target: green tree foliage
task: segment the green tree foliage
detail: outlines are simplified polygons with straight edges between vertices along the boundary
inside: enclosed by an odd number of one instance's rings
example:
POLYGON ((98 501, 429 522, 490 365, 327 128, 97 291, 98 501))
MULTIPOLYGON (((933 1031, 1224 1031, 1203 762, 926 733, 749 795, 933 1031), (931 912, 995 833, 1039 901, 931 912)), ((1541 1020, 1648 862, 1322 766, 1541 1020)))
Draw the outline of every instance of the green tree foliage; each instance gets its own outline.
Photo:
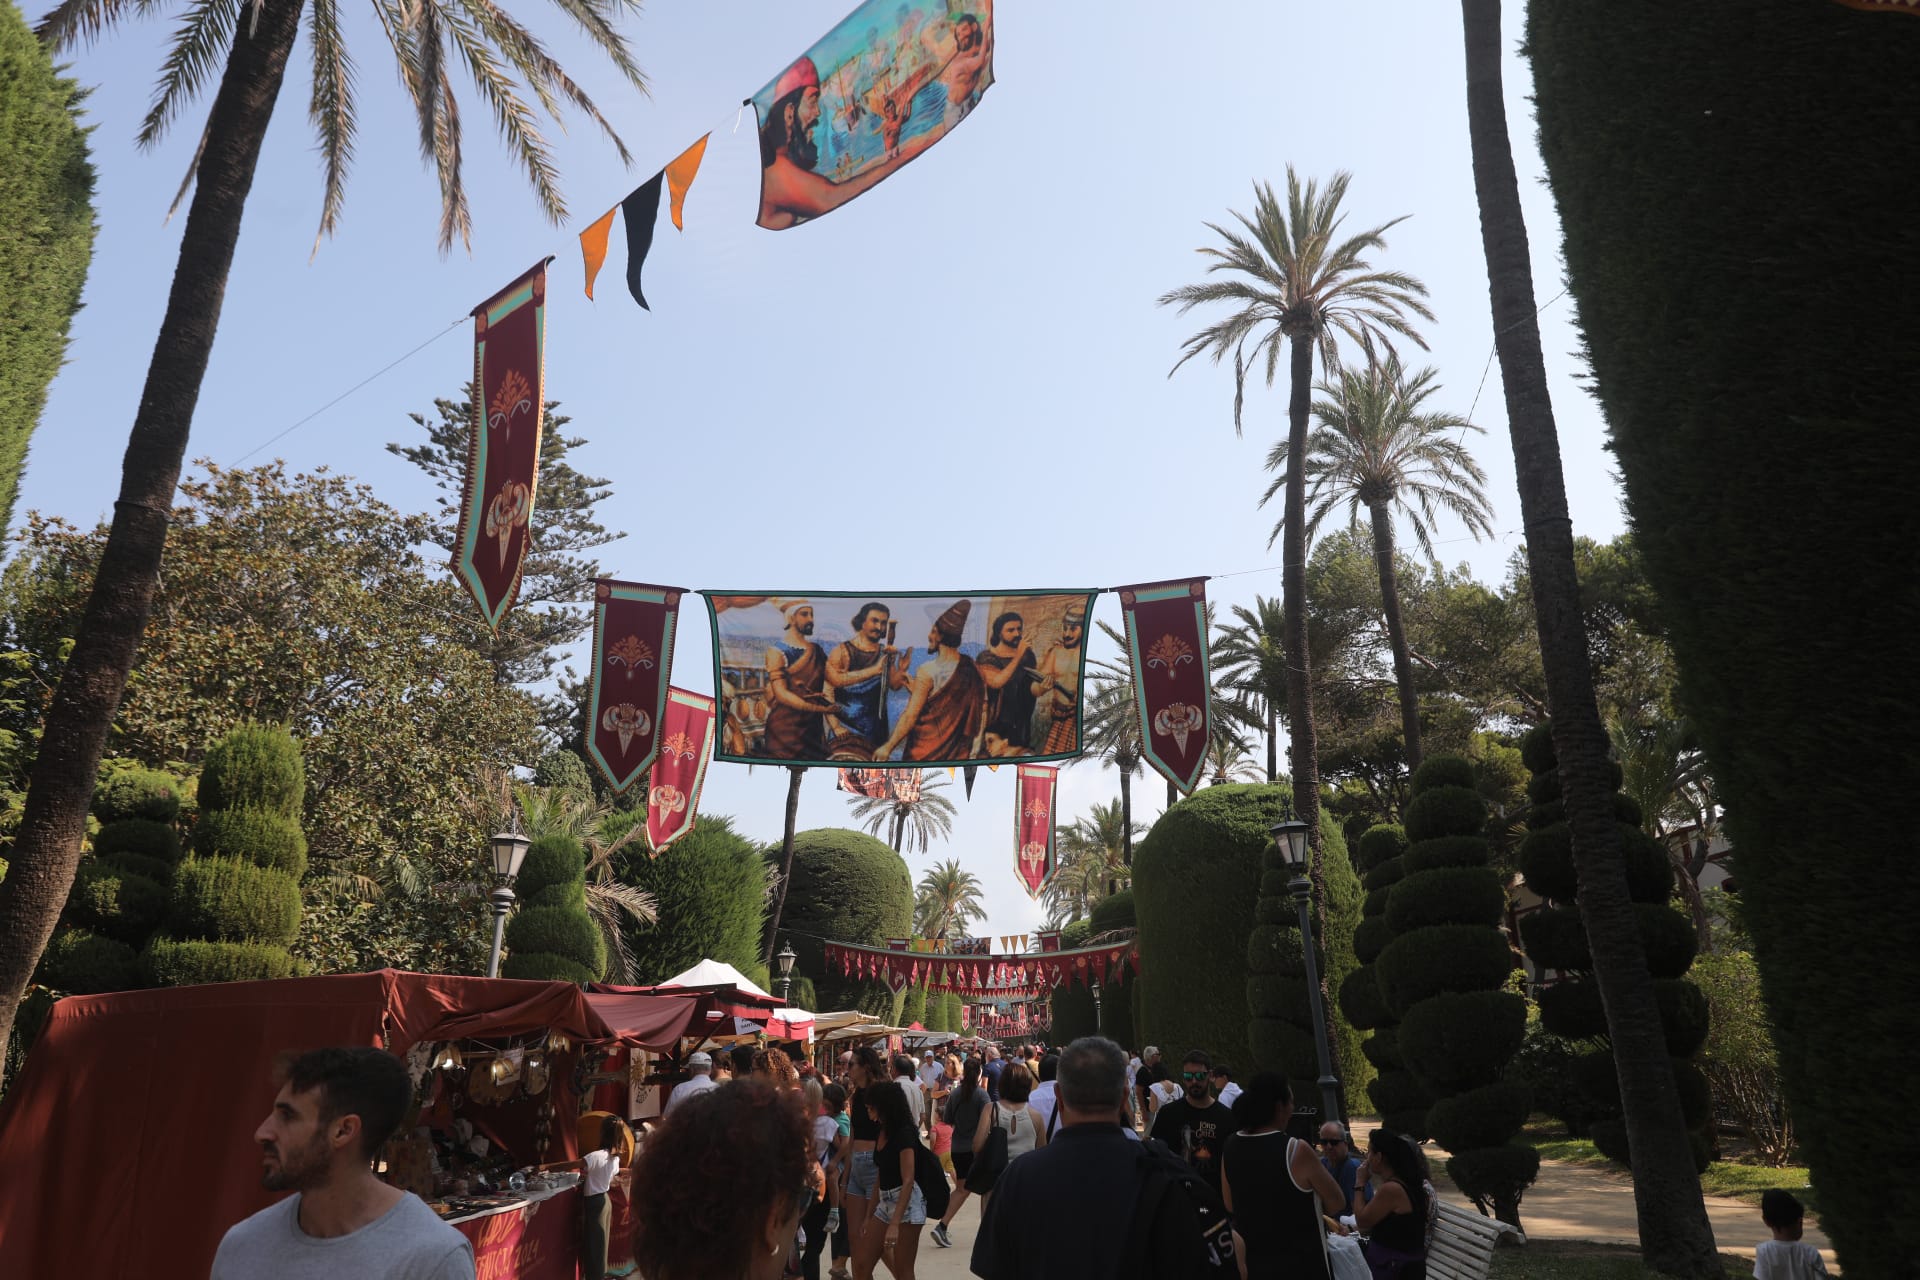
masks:
POLYGON ((585 850, 580 840, 556 833, 532 841, 515 887, 524 904, 506 926, 505 939, 511 953, 503 960, 500 971, 503 977, 569 981, 583 984, 602 979, 608 966, 608 951, 600 930, 586 909, 585 850))
MULTIPOLYGON (((1264 1028, 1257 1046, 1249 1035, 1249 950, 1256 933, 1256 901, 1262 897, 1263 861, 1271 827, 1291 799, 1287 784, 1232 784, 1202 788, 1163 814, 1136 851, 1134 901, 1144 973, 1137 981, 1141 1003, 1137 1037, 1159 1044, 1173 1055, 1197 1047, 1233 1063, 1267 1063, 1274 1059, 1264 1028)), ((1347 940, 1359 915, 1361 891, 1331 824, 1323 826, 1322 854, 1325 864, 1334 945, 1321 961, 1335 991, 1355 962, 1347 940)), ((1357 1038, 1341 1021, 1336 1045, 1337 1071, 1360 1072, 1357 1038)), ((1279 964, 1276 937, 1286 924, 1261 923, 1259 936, 1279 964)), ((1296 934, 1293 963, 1300 964, 1296 934)))
POLYGON ((1416 1133, 1433 1137, 1451 1153, 1447 1174, 1480 1208, 1518 1227, 1520 1200, 1538 1172, 1538 1152, 1513 1141, 1531 1111, 1527 1087, 1506 1078, 1508 1065, 1523 1043, 1527 1021, 1525 998, 1507 988, 1514 964, 1500 923, 1506 907, 1505 887, 1488 864, 1487 815, 1473 763, 1462 756, 1431 755, 1413 775, 1405 828, 1409 844, 1400 859, 1407 871, 1388 890, 1384 917, 1393 936, 1375 965, 1382 996, 1400 1021, 1393 1036, 1396 1052, 1429 1104, 1416 1133))
POLYGON ((61 75, 12 2, 0 7, 0 171, 7 179, 0 187, 0 295, 7 299, 4 319, 0 319, 0 529, 10 523, 30 438, 44 406, 47 388, 63 364, 71 319, 80 307, 95 231, 92 203, 94 176, 79 115, 88 91, 61 75))
POLYGON ((1699 958, 1690 974, 1706 998, 1710 1011, 1710 1028, 1701 1063, 1717 1105, 1731 1114, 1756 1155, 1775 1166, 1788 1164, 1796 1152, 1796 1136, 1791 1112, 1782 1087, 1779 1056, 1753 955, 1743 950, 1731 950, 1699 958))
MULTIPOLYGON (((732 965, 744 973, 758 963, 769 884, 769 869, 757 845, 738 834, 729 816, 702 813, 693 830, 657 857, 635 843, 627 845, 615 857, 615 878, 654 897, 658 920, 652 927, 629 921, 622 924, 639 979, 646 983, 658 983, 708 958, 732 965)), ((625 821, 644 821, 644 813, 638 810, 625 821)), ((796 975, 815 973, 797 963, 796 975)))
MULTIPOLYGON (((519 691, 498 686, 493 669, 472 646, 486 629, 420 549, 434 541, 430 520, 404 516, 374 498, 369 488, 329 474, 289 475, 278 464, 237 472, 209 466, 207 478, 184 483, 167 542, 154 614, 115 724, 117 751, 132 761, 197 763, 209 741, 246 720, 289 724, 302 743, 307 786, 302 823, 309 839, 306 920, 295 954, 319 971, 356 971, 392 966, 431 972, 479 972, 490 938, 484 905, 473 893, 495 816, 470 802, 476 763, 518 763, 538 756, 536 707, 519 691)), ((29 740, 37 731, 79 622, 107 530, 85 531, 35 516, 28 519, 21 548, 0 579, 0 644, 29 656, 32 691, 11 709, 0 704, 0 727, 29 740)))
POLYGON ((164 934, 149 943, 148 962, 157 983, 172 985, 286 976, 294 967, 287 949, 300 932, 301 896, 297 875, 281 868, 298 829, 306 782, 300 748, 286 728, 243 724, 224 734, 206 750, 198 790, 204 823, 210 821, 229 838, 217 851, 196 840, 195 854, 176 871, 171 888, 164 934), (237 837, 245 829, 272 834, 256 846, 237 837), (227 821, 237 815, 247 815, 250 824, 227 821))
POLYGON ((913 887, 905 861, 882 841, 860 832, 833 827, 796 832, 792 877, 774 950, 790 944, 799 958, 795 968, 814 976, 815 988, 827 1010, 858 1009, 886 1016, 894 1011, 894 998, 884 983, 854 979, 826 967, 823 946, 826 940, 878 946, 887 938, 909 936, 913 920, 913 887))
MULTIPOLYGON (((1124 1046, 1136 1047, 1134 1008, 1136 992, 1133 974, 1130 969, 1124 978, 1111 979, 1104 984, 1099 1019, 1101 1033, 1124 1046)), ((1115 937, 1137 929, 1134 895, 1132 889, 1124 889, 1103 899, 1095 905, 1089 918, 1090 938, 1115 937)), ((1070 1042, 1056 1036, 1060 1044, 1070 1042)))
POLYGON ((906 988, 898 1021, 899 1025, 910 1027, 916 1023, 920 1023, 923 1029, 933 1030, 926 1025, 928 993, 924 987, 915 986, 906 988))
MULTIPOLYGON (((1536 966, 1560 974, 1540 995, 1540 1026, 1553 1036, 1590 1046, 1581 1055, 1589 1064, 1575 1075, 1585 1092, 1569 1122, 1585 1122, 1601 1152, 1624 1163, 1629 1151, 1608 1041, 1606 1016, 1592 972, 1584 927, 1578 911, 1578 882, 1567 825, 1563 815, 1550 725, 1542 723, 1525 736, 1520 750, 1532 776, 1527 790, 1535 802, 1518 855, 1527 886, 1549 903, 1522 923, 1522 941, 1536 966)), ((1619 838, 1642 944, 1655 984, 1655 992, 1698 1168, 1704 1169, 1710 1149, 1711 1114, 1700 1069, 1692 1060, 1708 1034, 1708 1007, 1698 988, 1684 978, 1696 950, 1692 925, 1671 903, 1676 886, 1672 864, 1659 842, 1640 828, 1639 808, 1616 794, 1619 838)), ((1622 772, 1614 765, 1616 785, 1622 772)))

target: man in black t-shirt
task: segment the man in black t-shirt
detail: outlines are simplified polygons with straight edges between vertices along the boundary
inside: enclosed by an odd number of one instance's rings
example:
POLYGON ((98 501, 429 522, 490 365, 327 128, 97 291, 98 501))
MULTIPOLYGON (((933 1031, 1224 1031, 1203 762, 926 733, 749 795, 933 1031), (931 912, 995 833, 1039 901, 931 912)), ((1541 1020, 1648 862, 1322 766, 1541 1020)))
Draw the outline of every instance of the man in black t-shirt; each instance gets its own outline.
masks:
POLYGON ((1163 1142, 1186 1161, 1218 1194, 1221 1181, 1221 1159, 1227 1139, 1237 1130, 1232 1111, 1213 1099, 1210 1078, 1211 1060, 1207 1054, 1196 1049, 1188 1053, 1182 1063, 1180 1080, 1185 1095, 1160 1107, 1149 1136, 1163 1142))

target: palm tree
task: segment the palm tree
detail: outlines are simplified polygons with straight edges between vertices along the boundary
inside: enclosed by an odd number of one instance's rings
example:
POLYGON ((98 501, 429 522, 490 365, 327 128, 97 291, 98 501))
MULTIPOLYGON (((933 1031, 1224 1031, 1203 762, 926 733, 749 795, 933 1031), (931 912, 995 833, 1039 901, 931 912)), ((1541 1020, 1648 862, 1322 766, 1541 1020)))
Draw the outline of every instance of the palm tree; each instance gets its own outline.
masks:
POLYGON ((1238 735, 1223 727, 1217 725, 1209 743, 1207 773, 1210 786, 1239 781, 1260 781, 1260 771, 1250 760, 1247 744, 1238 735))
POLYGON ((1257 726, 1266 738, 1266 781, 1275 781, 1278 776, 1277 742, 1281 707, 1287 704, 1287 667, 1284 645, 1285 624, 1281 600, 1256 595, 1253 608, 1233 605, 1234 625, 1219 629, 1213 641, 1212 662, 1217 684, 1233 690, 1244 721, 1257 726))
MULTIPOLYGON (((1291 455, 1304 457, 1316 352, 1325 368, 1337 367, 1337 340, 1342 335, 1371 351, 1376 341, 1391 352, 1394 333, 1423 345, 1407 314, 1431 320, 1422 283, 1409 274, 1374 270, 1365 255, 1385 248, 1385 234, 1401 218, 1339 241, 1341 207, 1351 176, 1338 171, 1323 192, 1313 180, 1303 186, 1289 165, 1284 210, 1268 182, 1255 185, 1255 216, 1233 213, 1241 232, 1206 223, 1226 247, 1202 246, 1209 274, 1226 273, 1224 278, 1176 288, 1158 299, 1183 314, 1198 306, 1226 303, 1233 312, 1187 338, 1174 371, 1201 354, 1218 363, 1230 350, 1235 358, 1235 432, 1239 432, 1247 372, 1263 363, 1267 385, 1274 383, 1284 345, 1290 362, 1289 437, 1291 455)), ((1307 823, 1313 850, 1313 887, 1321 923, 1325 926, 1325 886, 1320 850, 1317 744, 1312 714, 1305 595, 1306 552, 1304 471, 1296 471, 1288 483, 1284 517, 1283 576, 1290 768, 1298 817, 1307 823)))
MULTIPOLYGON (((18 1002, 72 885, 98 763, 151 611, 172 503, 200 388, 207 369, 248 195, 307 1, 245 4, 240 0, 188 0, 139 141, 154 144, 221 66, 220 79, 188 179, 193 188, 172 286, 130 436, 108 543, 99 562, 76 643, 49 706, 6 881, 0 888, 0 1041, 9 1033, 18 1002)), ((525 26, 490 0, 376 0, 375 7, 415 112, 420 148, 440 178, 442 251, 470 235, 470 216, 462 179, 462 131, 449 64, 465 65, 547 215, 557 224, 566 217, 555 168, 538 121, 569 102, 600 124, 625 163, 631 158, 599 110, 525 26), (516 73, 538 104, 538 112, 522 96, 516 73)), ((314 82, 308 105, 326 168, 318 236, 331 234, 339 217, 358 127, 355 65, 345 44, 337 0, 312 0, 309 23, 314 82)), ((37 29, 51 48, 66 49, 133 15, 150 16, 154 6, 103 0, 62 0, 37 29)), ((557 0, 558 6, 633 86, 645 91, 644 77, 612 21, 638 0, 557 0)))
POLYGON ((1527 539, 1527 555, 1560 776, 1580 887, 1579 904, 1607 1019, 1628 1135, 1640 1240, 1648 1269, 1681 1276, 1714 1277, 1721 1269, 1692 1157, 1614 826, 1607 736, 1595 697, 1575 566, 1573 537, 1538 327, 1529 246, 1508 133, 1502 82, 1500 0, 1462 0, 1469 130, 1495 334, 1527 539))
POLYGON ((915 924, 917 936, 929 938, 947 938, 957 933, 964 934, 968 926, 987 917, 982 901, 983 887, 976 876, 962 869, 957 859, 948 859, 937 863, 924 874, 916 887, 915 924))
MULTIPOLYGON (((1400 704, 1408 771, 1417 769, 1421 761, 1418 697, 1400 604, 1395 566, 1395 514, 1406 518, 1422 551, 1436 563, 1431 528, 1442 510, 1458 517, 1476 539, 1492 535, 1492 507, 1484 491, 1485 473, 1455 435, 1483 430, 1456 414, 1423 411, 1423 405, 1439 388, 1431 366, 1408 374, 1394 354, 1370 361, 1364 371, 1341 369, 1337 384, 1323 379, 1313 410, 1321 425, 1308 438, 1304 463, 1308 492, 1308 537, 1345 501, 1350 526, 1358 532, 1363 507, 1368 514, 1400 704)), ((1293 454, 1285 440, 1270 449, 1266 467, 1277 474, 1262 498, 1263 506, 1291 483, 1293 454)), ((1268 546, 1283 534, 1278 524, 1268 546)))
POLYGON ((1086 751, 1075 761, 1093 759, 1116 769, 1119 774, 1123 865, 1131 867, 1133 851, 1133 830, 1131 798, 1132 778, 1142 770, 1144 750, 1132 676, 1126 668, 1099 662, 1085 703, 1086 729, 1086 751))
POLYGON ((950 837, 957 809, 949 798, 937 793, 948 785, 944 780, 914 778, 895 780, 890 774, 888 797, 861 797, 853 804, 852 815, 869 833, 879 836, 884 825, 888 843, 895 852, 907 851, 917 842, 920 853, 927 853, 934 838, 944 840, 950 837))

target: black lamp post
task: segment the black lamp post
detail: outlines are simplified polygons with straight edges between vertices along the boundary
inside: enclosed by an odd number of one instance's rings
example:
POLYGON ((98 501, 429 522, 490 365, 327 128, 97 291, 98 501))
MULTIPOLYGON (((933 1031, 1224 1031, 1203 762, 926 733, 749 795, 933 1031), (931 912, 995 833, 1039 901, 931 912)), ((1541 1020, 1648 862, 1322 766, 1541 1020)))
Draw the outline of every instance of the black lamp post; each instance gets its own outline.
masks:
POLYGON ((1096 1035, 1103 1035, 1102 996, 1102 984, 1097 977, 1090 980, 1090 988, 1096 1008, 1096 1035))
POLYGON ((798 957, 788 942, 784 944, 781 950, 775 957, 779 967, 781 978, 781 997, 783 1005, 788 1003, 791 984, 791 974, 798 957))
POLYGON ((489 899, 494 917, 494 931, 487 971, 488 978, 497 977, 505 922, 516 899, 511 886, 519 873, 531 841, 519 831, 517 821, 513 821, 509 830, 495 834, 490 839, 491 858, 498 882, 489 899))
POLYGON ((1321 1122, 1341 1120, 1337 1078, 1333 1074, 1326 1022, 1311 928, 1309 906, 1312 887, 1308 874, 1310 853, 1308 824, 1290 817, 1269 828, 1276 846, 1290 874, 1288 888, 1297 909, 1319 1070, 1318 1086, 1321 1094, 1321 1122))

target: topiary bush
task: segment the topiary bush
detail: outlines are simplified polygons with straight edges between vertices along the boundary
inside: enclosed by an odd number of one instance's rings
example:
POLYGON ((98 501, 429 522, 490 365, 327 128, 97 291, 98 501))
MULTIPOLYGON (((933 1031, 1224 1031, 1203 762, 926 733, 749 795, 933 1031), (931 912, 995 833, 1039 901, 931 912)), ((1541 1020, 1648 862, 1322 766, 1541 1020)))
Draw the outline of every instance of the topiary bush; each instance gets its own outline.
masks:
MULTIPOLYGON (((695 828, 657 857, 633 842, 616 855, 614 869, 617 880, 654 896, 658 923, 649 927, 624 918, 621 929, 642 983, 661 982, 709 957, 743 970, 759 961, 770 871, 757 846, 736 831, 731 817, 703 812, 695 828)), ((645 821, 644 810, 610 817, 602 838, 617 839, 632 823, 645 821)), ((812 977, 818 991, 830 987, 826 976, 803 962, 796 966, 795 974, 812 977)))
POLYGON ((1413 1133, 1436 1136, 1463 1163, 1460 1187, 1483 1211, 1518 1227, 1520 1201, 1538 1168, 1515 1159, 1513 1143, 1532 1107, 1525 1084, 1502 1078, 1526 1036, 1527 1010, 1524 998, 1506 989, 1516 962, 1501 924, 1508 905, 1505 885, 1488 865, 1487 812, 1468 759, 1441 755, 1430 758, 1415 775, 1405 821, 1410 844, 1400 861, 1407 872, 1392 888, 1382 917, 1394 936, 1376 960, 1377 982, 1387 1008, 1399 1017, 1394 1049, 1429 1102, 1413 1133))
POLYGON ((286 728, 248 725, 230 731, 208 747, 199 784, 200 815, 194 831, 194 854, 177 868, 171 885, 165 934, 151 940, 146 955, 147 974, 161 984, 250 980, 290 976, 295 968, 285 949, 298 935, 302 900, 298 880, 305 868, 305 839, 298 826, 304 791, 304 769, 299 746, 286 728))
MULTIPOLYGON (((1534 774, 1527 790, 1536 803, 1526 818, 1530 829, 1519 850, 1526 886, 1551 904, 1521 923, 1521 941, 1538 970, 1556 970, 1561 977, 1539 994, 1540 1023, 1545 1033, 1568 1040, 1600 1046, 1586 1055, 1571 1077, 1587 1096, 1578 1103, 1562 1099, 1558 1105, 1572 1131, 1580 1123, 1609 1158, 1625 1150, 1617 1083, 1607 1039, 1606 1013, 1590 970, 1591 960, 1578 903, 1578 879, 1551 749, 1550 724, 1531 730, 1521 748, 1534 774)), ((1685 976, 1698 953, 1698 939, 1690 920, 1669 905, 1677 887, 1672 862, 1660 841, 1639 828, 1640 806, 1615 792, 1617 829, 1638 931, 1654 985, 1669 1053, 1681 1061, 1698 1053, 1710 1032, 1707 1000, 1685 976)), ((1707 1117, 1689 1118, 1697 1150, 1711 1149, 1707 1117)), ((1624 775, 1616 761, 1610 769, 1616 788, 1624 775)))
POLYGON ((592 790, 591 775, 583 758, 576 752, 563 748, 557 748, 542 754, 534 769, 534 785, 541 788, 586 793, 592 790))
POLYGON ((133 854, 169 864, 180 862, 182 854, 182 843, 176 829, 162 821, 143 818, 122 818, 105 823, 92 839, 95 855, 133 854))
POLYGON ((146 975, 155 986, 194 985, 219 982, 255 981, 288 978, 294 974, 293 960, 284 947, 261 944, 185 941, 156 937, 148 945, 142 957, 146 975))
MULTIPOLYGON (((825 827, 795 834, 793 871, 773 949, 789 944, 798 956, 796 971, 810 974, 827 1010, 856 1009, 886 1017, 893 1011, 893 994, 885 983, 853 978, 825 966, 823 940, 884 947, 886 938, 912 935, 913 887, 905 861, 885 843, 860 831, 825 827)), ((661 859, 672 858, 679 845, 661 859)))
POLYGON ((165 772, 125 765, 107 770, 96 788, 93 800, 93 811, 103 824, 135 818, 169 825, 178 818, 182 801, 180 780, 165 772))
POLYGON ((522 906, 505 927, 505 942, 510 950, 499 969, 503 977, 581 982, 599 981, 607 971, 608 945, 599 926, 585 908, 585 849, 578 840, 566 835, 547 835, 531 842, 515 885, 516 895, 524 895, 529 905, 522 906))
POLYGON ((145 985, 139 954, 125 943, 76 928, 64 928, 56 931, 38 963, 35 982, 65 994, 95 994, 139 988, 145 985))
POLYGON ((99 858, 88 858, 81 861, 63 916, 82 928, 136 947, 143 943, 165 916, 168 904, 168 889, 161 883, 99 858))

